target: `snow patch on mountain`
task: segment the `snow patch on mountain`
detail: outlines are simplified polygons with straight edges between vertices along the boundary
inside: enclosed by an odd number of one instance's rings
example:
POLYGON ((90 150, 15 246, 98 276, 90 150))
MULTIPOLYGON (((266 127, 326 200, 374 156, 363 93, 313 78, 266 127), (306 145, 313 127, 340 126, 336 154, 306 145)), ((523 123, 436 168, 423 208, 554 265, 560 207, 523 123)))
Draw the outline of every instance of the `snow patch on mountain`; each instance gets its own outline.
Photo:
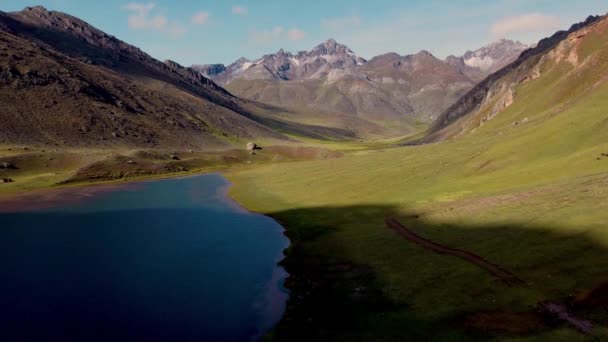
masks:
POLYGON ((251 62, 246 62, 244 63, 243 63, 241 67, 237 70, 240 72, 243 72, 247 70, 253 65, 255 64, 251 62))
POLYGON ((496 63, 496 60, 489 56, 473 56, 473 57, 466 59, 464 59, 464 63, 468 66, 471 67, 478 68, 483 71, 486 72, 492 68, 496 63))

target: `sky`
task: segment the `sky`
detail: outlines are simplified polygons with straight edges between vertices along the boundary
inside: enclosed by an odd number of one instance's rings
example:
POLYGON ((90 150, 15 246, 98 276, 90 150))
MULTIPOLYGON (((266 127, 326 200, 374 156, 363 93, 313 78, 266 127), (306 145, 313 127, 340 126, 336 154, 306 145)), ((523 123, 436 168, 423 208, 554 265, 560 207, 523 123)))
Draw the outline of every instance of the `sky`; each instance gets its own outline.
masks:
POLYGON ((288 51, 308 50, 330 38, 347 45, 358 55, 368 59, 374 56, 394 51, 404 56, 425 49, 441 59, 451 54, 460 55, 502 38, 518 40, 528 44, 534 43, 558 30, 569 28, 571 24, 582 21, 589 15, 608 13, 608 1, 604 0, 354 0, 157 0, 144 1, 112 0, 0 0, 0 10, 7 12, 20 10, 28 6, 41 5, 51 10, 62 11, 80 18, 102 30, 140 48, 160 60, 171 59, 183 65, 218 63, 229 64, 241 57, 255 59, 283 48, 288 51))

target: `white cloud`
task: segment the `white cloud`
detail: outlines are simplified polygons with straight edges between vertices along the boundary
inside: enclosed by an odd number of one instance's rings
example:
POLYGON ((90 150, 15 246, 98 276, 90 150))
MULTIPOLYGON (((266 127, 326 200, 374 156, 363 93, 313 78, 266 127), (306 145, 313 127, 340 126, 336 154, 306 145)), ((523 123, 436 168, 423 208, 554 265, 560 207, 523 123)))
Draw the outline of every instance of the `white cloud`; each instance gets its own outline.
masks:
POLYGON ((232 8, 232 13, 236 15, 244 15, 248 14, 248 10, 246 7, 239 5, 233 5, 232 8))
POLYGON ((266 45, 278 40, 285 40, 296 41, 301 40, 305 38, 307 34, 303 31, 297 28, 293 28, 289 30, 285 30, 285 28, 281 26, 277 26, 269 30, 263 30, 259 31, 255 30, 250 32, 250 39, 255 43, 261 45, 266 45))
POLYGON ((149 3, 145 4, 141 3, 130 3, 126 5, 123 8, 128 10, 137 12, 143 15, 147 14, 150 11, 155 7, 155 3, 149 3))
POLYGON ((138 30, 150 30, 164 33, 174 38, 183 36, 187 31, 184 26, 177 22, 172 22, 170 23, 167 17, 163 15, 152 15, 152 11, 156 8, 156 3, 144 3, 130 2, 122 8, 132 13, 128 17, 128 24, 130 28, 138 30))
POLYGON ((253 30, 250 34, 251 39, 257 44, 270 44, 275 40, 280 39, 283 34, 285 30, 282 26, 277 26, 270 30, 254 31, 253 30))
POLYGON ((207 23, 209 19, 210 14, 209 13, 204 11, 201 11, 194 14, 191 19, 191 22, 196 25, 203 25, 207 23))
POLYGON ((167 18, 161 15, 154 16, 150 16, 150 12, 157 6, 153 3, 129 3, 123 8, 133 13, 128 17, 128 23, 130 28, 137 29, 149 29, 162 30, 166 26, 167 22, 167 18))
POLYGON ((354 15, 350 16, 330 18, 326 18, 321 20, 321 26, 325 29, 333 31, 338 31, 345 30, 361 25, 361 17, 354 15))
POLYGON ((540 13, 529 13, 520 15, 508 17, 499 20, 492 25, 491 33, 494 37, 501 38, 514 34, 530 33, 550 31, 559 29, 562 25, 560 19, 554 16, 544 15, 540 13))
MULTIPOLYGON (((442 5, 442 11, 436 11, 436 1, 429 1, 412 10, 396 10, 389 14, 381 17, 361 17, 358 25, 356 20, 350 20, 351 26, 346 29, 337 30, 345 26, 337 24, 348 22, 348 20, 331 21, 327 19, 321 22, 324 28, 333 28, 337 31, 326 32, 325 36, 330 36, 345 44, 362 57, 369 58, 389 52, 396 52, 400 54, 412 54, 424 49, 431 51, 437 58, 443 58, 451 54, 458 55, 466 51, 475 49, 490 42, 488 39, 497 39, 493 37, 488 37, 491 25, 496 18, 495 13, 505 13, 510 8, 505 8, 505 3, 513 0, 502 0, 500 1, 486 1, 477 6, 463 6, 456 1, 448 2, 442 5)), ((521 35, 510 38, 531 42, 542 38, 544 34, 535 33, 521 35)))
POLYGON ((306 34, 305 32, 299 29, 295 28, 293 28, 287 32, 287 38, 292 41, 296 41, 301 40, 305 38, 306 34))
POLYGON ((186 27, 178 23, 174 23, 166 30, 167 34, 174 38, 178 38, 181 37, 186 34, 187 30, 186 27))

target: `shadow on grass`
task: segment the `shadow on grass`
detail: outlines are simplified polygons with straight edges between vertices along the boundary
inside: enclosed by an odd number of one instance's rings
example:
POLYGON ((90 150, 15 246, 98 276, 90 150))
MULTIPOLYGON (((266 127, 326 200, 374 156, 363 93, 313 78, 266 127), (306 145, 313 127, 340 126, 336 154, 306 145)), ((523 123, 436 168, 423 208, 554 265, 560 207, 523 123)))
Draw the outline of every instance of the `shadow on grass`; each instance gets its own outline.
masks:
POLYGON ((605 270, 608 266, 607 247, 586 233, 567 233, 556 227, 521 225, 516 223, 492 226, 470 226, 432 222, 419 213, 407 213, 388 206, 362 206, 294 209, 270 214, 285 226, 292 244, 283 263, 290 276, 287 284, 291 292, 286 314, 269 339, 282 340, 454 340, 484 339, 505 336, 541 336, 564 333, 571 338, 581 337, 574 329, 556 329, 567 325, 540 312, 540 303, 551 302, 563 304, 585 318, 592 317, 596 325, 608 324, 608 317, 589 304, 606 295, 605 291, 590 291, 606 280, 605 270), (426 239, 476 254, 516 275, 525 282, 524 286, 509 287, 479 266, 453 256, 437 254, 406 239, 385 225, 385 217, 395 217, 406 227, 426 239))

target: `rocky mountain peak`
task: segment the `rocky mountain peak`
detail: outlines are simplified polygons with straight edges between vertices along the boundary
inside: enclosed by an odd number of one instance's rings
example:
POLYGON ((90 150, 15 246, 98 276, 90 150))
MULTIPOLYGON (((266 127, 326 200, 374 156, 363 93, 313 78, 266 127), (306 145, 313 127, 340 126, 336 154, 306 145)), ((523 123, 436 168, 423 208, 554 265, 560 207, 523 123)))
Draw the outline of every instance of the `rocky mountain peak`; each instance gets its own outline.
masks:
POLYGON ((458 57, 453 55, 449 55, 451 56, 446 57, 445 62, 451 65, 458 65, 462 63, 463 63, 461 58, 458 57))
POLYGON ((46 26, 68 31, 72 31, 87 35, 109 36, 99 30, 98 30, 82 20, 65 13, 47 10, 44 6, 36 6, 34 7, 27 7, 23 10, 19 12, 13 12, 11 15, 30 23, 35 24, 38 26, 46 26))
POLYGON ((27 7, 22 11, 34 12, 37 12, 50 13, 44 6, 38 5, 37 6, 33 6, 27 7))
POLYGON ((365 64, 366 60, 358 56, 346 46, 333 39, 329 39, 308 51, 300 51, 295 54, 281 49, 274 53, 265 55, 260 59, 252 61, 242 58, 218 73, 214 73, 207 67, 197 66, 193 69, 206 71, 201 71, 220 83, 227 84, 236 79, 245 79, 249 80, 260 79, 290 80, 319 79, 323 78, 333 71, 353 70, 358 66, 365 64))
POLYGON ((347 54, 351 54, 354 55, 353 51, 351 50, 345 45, 339 43, 333 39, 328 39, 328 40, 317 46, 310 52, 310 54, 321 55, 347 54))
POLYGON ((45 31, 44 39, 38 39, 53 46, 53 48, 62 50, 77 58, 85 54, 88 59, 101 62, 102 56, 96 56, 94 52, 89 50, 93 47, 98 47, 116 52, 122 51, 143 57, 144 54, 137 48, 127 44, 75 17, 61 12, 49 11, 42 6, 37 6, 33 7, 28 7, 21 11, 7 14, 14 20, 11 24, 16 31, 28 32, 34 37, 38 33, 45 31))
POLYGON ((431 57, 436 58, 433 55, 433 54, 426 50, 421 50, 421 51, 414 55, 414 56, 419 57, 431 57))
POLYGON ((505 54, 513 51, 517 51, 521 52, 529 47, 521 42, 517 42, 503 38, 498 41, 489 44, 478 49, 474 51, 467 51, 464 56, 466 60, 472 56, 489 56, 495 58, 499 58, 505 54))
POLYGON ((512 62, 525 50, 530 47, 522 43, 506 39, 501 39, 501 40, 491 43, 474 51, 468 51, 464 54, 463 59, 465 64, 470 67, 477 68, 484 72, 493 72, 512 62))
POLYGON ((276 55, 281 56, 288 56, 292 54, 287 52, 286 52, 282 47, 276 54, 276 55))

